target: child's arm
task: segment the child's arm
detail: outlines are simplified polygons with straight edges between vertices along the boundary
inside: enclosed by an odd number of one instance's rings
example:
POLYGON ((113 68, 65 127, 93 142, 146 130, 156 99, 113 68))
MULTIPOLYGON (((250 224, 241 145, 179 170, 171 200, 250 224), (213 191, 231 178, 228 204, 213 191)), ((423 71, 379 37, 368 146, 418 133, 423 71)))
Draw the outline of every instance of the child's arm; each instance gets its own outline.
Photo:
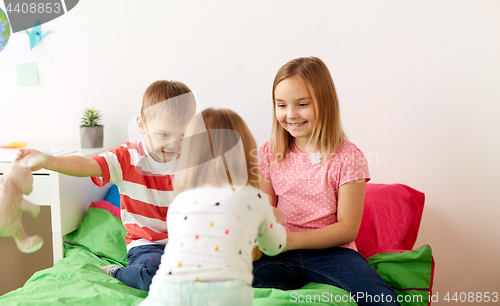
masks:
POLYGON ((285 221, 284 217, 279 209, 275 207, 273 207, 273 212, 277 223, 282 224, 280 225, 285 225, 286 221, 285 221))
POLYGON ((278 209, 274 206, 272 206, 272 198, 269 194, 265 194, 267 198, 268 198, 273 210, 273 211, 276 221, 277 222, 282 225, 284 225, 286 221, 285 220, 280 210, 278 209))
POLYGON ((284 251, 296 249, 321 249, 344 245, 355 240, 360 227, 363 211, 366 184, 366 180, 354 181, 343 185, 339 188, 337 206, 337 223, 313 230, 298 232, 287 232, 287 245, 284 251))
MULTIPOLYGON (((33 171, 43 168, 68 175, 80 177, 98 177, 102 176, 102 172, 100 166, 93 158, 89 158, 76 155, 64 156, 57 156, 47 155, 47 160, 39 165, 30 169, 33 171)), ((27 156, 42 154, 40 151, 32 149, 19 149, 21 152, 21 159, 27 156)))
POLYGON ((277 195, 276 195, 271 182, 265 177, 261 175, 260 176, 259 188, 269 196, 271 201, 271 204, 273 207, 277 207, 277 195))

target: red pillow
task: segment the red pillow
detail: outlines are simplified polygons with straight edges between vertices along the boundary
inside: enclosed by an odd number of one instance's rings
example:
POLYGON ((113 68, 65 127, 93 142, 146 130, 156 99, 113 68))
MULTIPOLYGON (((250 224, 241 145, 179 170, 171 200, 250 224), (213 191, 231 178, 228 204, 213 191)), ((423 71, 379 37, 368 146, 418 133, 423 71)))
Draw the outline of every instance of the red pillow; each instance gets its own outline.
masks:
POLYGON ((425 198, 424 194, 407 186, 400 184, 367 184, 363 217, 358 235, 355 241, 359 253, 366 258, 378 253, 386 252, 392 250, 412 250, 416 240, 422 215, 425 198))

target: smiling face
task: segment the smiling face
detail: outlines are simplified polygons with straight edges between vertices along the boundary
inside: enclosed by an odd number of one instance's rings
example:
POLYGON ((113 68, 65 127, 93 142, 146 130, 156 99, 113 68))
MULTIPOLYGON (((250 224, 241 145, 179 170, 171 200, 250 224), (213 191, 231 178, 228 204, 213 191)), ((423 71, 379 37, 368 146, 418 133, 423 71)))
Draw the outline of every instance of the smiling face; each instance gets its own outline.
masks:
POLYGON ((313 100, 314 90, 309 85, 309 91, 312 96, 310 96, 306 88, 297 76, 292 76, 282 80, 275 88, 275 106, 276 118, 280 125, 294 137, 297 148, 303 152, 314 151, 314 148, 307 147, 315 126, 315 114, 313 100))
POLYGON ((146 147, 149 153, 155 161, 162 163, 168 162, 170 161, 179 154, 181 148, 182 142, 187 125, 187 123, 175 124, 173 122, 168 114, 157 114, 154 119, 148 120, 146 123, 141 116, 138 116, 137 121, 139 132, 146 135, 146 147))

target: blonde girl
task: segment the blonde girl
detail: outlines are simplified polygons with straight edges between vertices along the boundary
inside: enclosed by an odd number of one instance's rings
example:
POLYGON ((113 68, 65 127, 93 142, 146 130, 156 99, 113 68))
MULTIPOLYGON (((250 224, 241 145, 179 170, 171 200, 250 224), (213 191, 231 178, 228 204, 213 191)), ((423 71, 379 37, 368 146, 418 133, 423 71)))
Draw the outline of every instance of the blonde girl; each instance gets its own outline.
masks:
POLYGON ((270 202, 265 193, 258 189, 258 175, 250 168, 258 161, 250 153, 256 149, 255 142, 242 118, 230 109, 205 109, 191 121, 187 127, 179 162, 179 169, 174 178, 174 188, 176 197, 170 206, 167 215, 167 221, 169 240, 162 257, 160 267, 152 282, 149 295, 141 305, 251 305, 253 296, 252 281, 252 249, 256 238, 263 253, 270 255, 278 254, 286 245, 286 234, 282 225, 276 222, 270 202))
POLYGON ((259 163, 261 175, 260 188, 272 197, 272 205, 277 207, 284 215, 287 234, 287 245, 278 256, 272 257, 264 255, 254 263, 254 287, 272 287, 282 289, 297 289, 310 282, 329 284, 346 290, 362 305, 379 305, 365 298, 369 295, 378 296, 375 300, 384 305, 398 305, 395 293, 356 250, 355 240, 360 226, 363 210, 366 182, 370 179, 366 159, 362 152, 346 138, 341 124, 338 99, 332 77, 327 67, 318 57, 308 57, 291 60, 279 69, 275 78, 272 92, 274 117, 272 139, 259 148, 259 163))

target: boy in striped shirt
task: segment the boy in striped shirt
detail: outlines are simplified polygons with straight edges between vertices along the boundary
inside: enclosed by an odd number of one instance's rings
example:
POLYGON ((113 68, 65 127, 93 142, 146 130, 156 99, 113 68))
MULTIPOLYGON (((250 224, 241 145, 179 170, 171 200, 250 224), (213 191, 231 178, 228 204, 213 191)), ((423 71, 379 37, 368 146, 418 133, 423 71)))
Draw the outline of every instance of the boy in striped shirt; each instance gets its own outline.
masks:
MULTIPOLYGON (((174 197, 172 179, 177 167, 177 160, 186 126, 196 111, 196 101, 190 89, 184 83, 171 81, 156 81, 149 86, 144 93, 141 114, 137 119, 137 126, 140 133, 145 135, 144 139, 134 142, 128 142, 110 151, 88 158, 75 155, 58 157, 49 155, 46 162, 35 169, 44 168, 73 176, 90 177, 97 186, 101 187, 111 182, 118 186, 120 193, 121 218, 127 233, 125 238, 127 246, 129 266, 125 267, 114 265, 102 267, 103 271, 132 287, 148 292, 152 278, 159 266, 168 237, 166 219, 168 207, 174 197)), ((30 154, 43 154, 32 149, 23 149, 21 158, 30 154)))

